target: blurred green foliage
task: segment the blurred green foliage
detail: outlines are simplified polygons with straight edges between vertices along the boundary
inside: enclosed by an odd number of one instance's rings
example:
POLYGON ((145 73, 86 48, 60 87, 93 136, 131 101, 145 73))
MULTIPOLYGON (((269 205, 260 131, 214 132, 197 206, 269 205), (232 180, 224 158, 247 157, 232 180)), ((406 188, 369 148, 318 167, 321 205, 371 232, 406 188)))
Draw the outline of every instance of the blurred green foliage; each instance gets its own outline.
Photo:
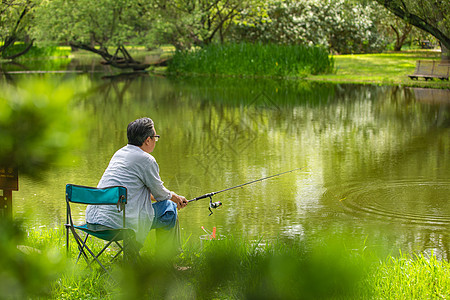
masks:
POLYGON ((16 86, 5 83, 1 84, 0 107, 0 166, 8 166, 18 167, 20 175, 29 175, 37 178, 44 171, 56 163, 62 163, 73 158, 68 155, 70 149, 75 146, 79 148, 83 141, 82 116, 73 103, 74 87, 66 83, 36 80, 21 82, 16 86))
POLYGON ((202 249, 187 249, 172 263, 157 256, 145 257, 138 266, 125 266, 123 276, 123 295, 130 296, 148 295, 159 298, 208 299, 354 299, 362 295, 369 296, 368 290, 360 288, 360 284, 366 277, 369 266, 369 260, 363 260, 361 255, 353 253, 343 246, 343 242, 329 242, 316 246, 304 244, 298 241, 284 242, 276 242, 269 244, 231 239, 207 242, 202 249))
MULTIPOLYGON (((0 225, 0 299, 25 299, 31 297, 48 297, 51 292, 51 282, 57 279, 58 275, 65 268, 65 260, 64 256, 57 248, 48 247, 44 250, 39 250, 31 247, 23 246, 18 246, 24 241, 25 235, 21 227, 21 223, 10 219, 0 218, 0 225)), ((57 247, 57 245, 50 246, 57 247)))

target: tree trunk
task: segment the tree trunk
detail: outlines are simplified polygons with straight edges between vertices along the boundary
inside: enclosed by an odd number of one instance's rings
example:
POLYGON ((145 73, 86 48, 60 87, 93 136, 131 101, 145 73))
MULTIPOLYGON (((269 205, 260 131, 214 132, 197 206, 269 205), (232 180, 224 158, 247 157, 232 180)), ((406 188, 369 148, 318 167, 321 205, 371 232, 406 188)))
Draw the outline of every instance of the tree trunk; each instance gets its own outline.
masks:
POLYGON ((441 60, 444 62, 450 63, 450 49, 446 48, 444 44, 442 43, 440 43, 441 47, 441 60))
POLYGON ((117 68, 124 69, 132 69, 136 71, 140 70, 144 70, 150 66, 150 64, 143 63, 141 62, 135 61, 124 47, 125 46, 119 46, 116 50, 115 54, 111 55, 106 48, 102 48, 98 49, 94 47, 85 44, 77 43, 71 43, 70 45, 74 47, 92 52, 97 54, 101 56, 105 61, 101 63, 109 65, 117 68), (119 56, 119 51, 123 55, 119 56))

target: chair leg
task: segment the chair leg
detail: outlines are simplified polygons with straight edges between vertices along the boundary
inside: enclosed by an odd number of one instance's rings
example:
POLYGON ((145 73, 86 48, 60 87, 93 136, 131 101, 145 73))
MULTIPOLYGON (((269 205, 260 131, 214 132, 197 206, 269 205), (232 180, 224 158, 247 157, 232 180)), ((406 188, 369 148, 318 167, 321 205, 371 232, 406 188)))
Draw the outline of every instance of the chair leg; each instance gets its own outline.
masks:
MULTIPOLYGON (((98 264, 102 267, 105 272, 108 273, 108 272, 101 262, 99 261, 97 257, 86 244, 84 241, 83 244, 81 244, 83 240, 81 238, 75 231, 73 228, 71 228, 78 245, 80 251, 85 259, 88 266, 90 267, 91 264, 93 260, 90 262, 84 250, 87 250, 98 264)), ((87 239, 89 234, 86 235, 85 242, 87 239)))
POLYGON ((78 248, 80 252, 79 253, 79 257, 78 255, 77 261, 77 263, 80 255, 81 254, 82 254, 84 259, 89 266, 89 261, 87 255, 84 250, 84 246, 85 244, 79 235, 78 235, 73 227, 70 227, 72 233, 74 237, 77 244, 78 248))
POLYGON ((91 268, 91 264, 95 261, 99 264, 104 271, 109 274, 108 270, 105 267, 100 261, 99 258, 110 245, 114 242, 117 244, 120 249, 116 255, 112 258, 111 262, 117 258, 120 254, 120 253, 124 252, 124 247, 118 241, 114 240, 119 236, 120 232, 117 233, 103 248, 97 255, 91 250, 87 244, 90 234, 86 233, 84 240, 73 227, 68 227, 71 231, 77 244, 79 252, 76 261, 76 265, 82 255, 85 260, 88 267, 91 268), (93 257, 90 260, 87 254, 86 250, 93 257))
POLYGON ((78 263, 79 259, 81 255, 84 251, 82 251, 84 248, 86 244, 86 242, 89 236, 89 234, 86 234, 85 238, 82 244, 82 249, 80 249, 80 251, 77 257, 76 263, 78 263))
POLYGON ((124 250, 123 246, 122 245, 121 246, 119 242, 115 241, 116 244, 120 249, 116 254, 111 260, 112 263, 124 250))
POLYGON ((70 255, 69 254, 69 229, 66 224, 66 256, 70 255))
POLYGON ((90 266, 93 261, 95 260, 103 269, 107 274, 108 272, 101 262, 100 262, 98 258, 91 250, 86 244, 85 246, 86 250, 90 253, 93 258, 93 260, 89 262, 87 262, 89 266, 90 266))
POLYGON ((116 234, 103 248, 96 256, 97 259, 109 246, 110 246, 113 241, 115 241, 115 239, 119 236, 120 232, 116 234))

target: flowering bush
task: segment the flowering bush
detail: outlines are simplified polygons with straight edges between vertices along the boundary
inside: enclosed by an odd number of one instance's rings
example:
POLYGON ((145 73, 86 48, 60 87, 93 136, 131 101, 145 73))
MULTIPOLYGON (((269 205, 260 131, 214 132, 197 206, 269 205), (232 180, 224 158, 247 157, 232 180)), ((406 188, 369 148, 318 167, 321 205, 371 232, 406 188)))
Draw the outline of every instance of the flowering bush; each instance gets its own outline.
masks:
POLYGON ((337 53, 364 53, 381 51, 387 43, 377 30, 377 12, 374 6, 364 6, 360 4, 350 4, 343 0, 310 0, 298 1, 289 0, 285 1, 269 1, 261 13, 257 14, 253 11, 247 10, 242 11, 241 18, 236 22, 231 39, 241 41, 286 44, 322 45, 337 53))

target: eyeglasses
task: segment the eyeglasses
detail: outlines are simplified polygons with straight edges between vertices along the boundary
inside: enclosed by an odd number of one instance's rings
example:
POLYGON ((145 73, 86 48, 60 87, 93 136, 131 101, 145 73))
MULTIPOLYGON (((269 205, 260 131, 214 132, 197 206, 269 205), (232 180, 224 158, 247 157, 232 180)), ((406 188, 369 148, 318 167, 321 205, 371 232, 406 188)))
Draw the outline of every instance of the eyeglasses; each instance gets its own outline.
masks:
POLYGON ((150 136, 150 138, 155 138, 155 142, 156 140, 157 142, 160 137, 160 135, 153 135, 155 136, 150 136))

